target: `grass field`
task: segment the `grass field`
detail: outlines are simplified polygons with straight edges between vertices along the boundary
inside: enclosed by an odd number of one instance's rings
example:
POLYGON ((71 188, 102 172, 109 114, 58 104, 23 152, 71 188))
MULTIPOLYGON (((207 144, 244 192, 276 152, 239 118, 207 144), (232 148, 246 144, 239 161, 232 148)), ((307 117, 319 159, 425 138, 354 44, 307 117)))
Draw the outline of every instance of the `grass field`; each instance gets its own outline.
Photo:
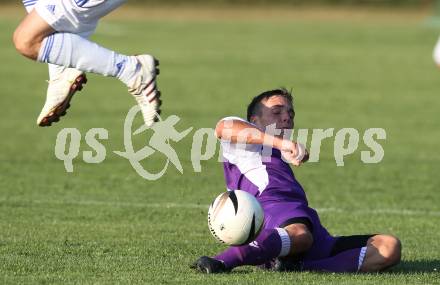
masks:
MULTIPOLYGON (((396 234, 403 242, 403 262, 387 273, 369 274, 269 273, 246 266, 226 275, 206 276, 191 271, 187 265, 201 255, 212 255, 224 248, 209 233, 206 220, 207 206, 216 195, 225 189, 221 164, 214 159, 202 163, 202 173, 194 173, 190 159, 192 135, 173 145, 178 153, 184 169, 183 175, 171 166, 163 177, 156 181, 147 181, 138 176, 127 160, 114 154, 113 150, 123 150, 123 119, 133 103, 122 84, 113 79, 90 75, 88 85, 74 100, 68 116, 51 128, 38 128, 34 123, 44 101, 47 73, 45 65, 33 63, 18 55, 10 42, 11 35, 20 18, 20 10, 9 8, 0 13, 0 104, 2 112, 0 123, 0 284, 65 284, 127 283, 250 284, 440 284, 440 213, 439 142, 440 72, 432 63, 431 52, 439 31, 422 25, 423 18, 407 11, 401 15, 369 12, 358 18, 346 12, 329 17, 324 14, 284 12, 283 17, 264 17, 264 10, 247 17, 236 12, 214 19, 186 12, 182 18, 176 10, 170 12, 174 17, 167 18, 165 12, 149 18, 149 10, 125 10, 103 21, 92 39, 104 45, 126 53, 150 52, 161 59, 160 87, 164 102, 164 117, 175 114, 182 118, 177 129, 213 127, 218 119, 227 115, 244 116, 246 105, 251 97, 265 90, 281 86, 292 87, 295 94, 297 128, 335 128, 352 127, 362 131, 373 126, 386 129, 387 139, 383 144, 385 156, 381 163, 366 165, 360 161, 360 151, 367 149, 363 145, 347 159, 344 167, 337 167, 333 157, 332 139, 324 142, 319 163, 310 163, 294 171, 306 190, 311 205, 317 209, 330 232, 337 235, 383 232, 396 234), (77 127, 83 137, 90 128, 107 128, 110 138, 103 143, 108 151, 102 164, 87 164, 79 157, 74 160, 74 173, 66 173, 62 162, 54 156, 56 135, 64 127, 77 127)), ((162 155, 154 155, 142 163, 148 169, 160 169, 164 162, 162 155)), ((81 151, 91 150, 82 140, 81 151)))

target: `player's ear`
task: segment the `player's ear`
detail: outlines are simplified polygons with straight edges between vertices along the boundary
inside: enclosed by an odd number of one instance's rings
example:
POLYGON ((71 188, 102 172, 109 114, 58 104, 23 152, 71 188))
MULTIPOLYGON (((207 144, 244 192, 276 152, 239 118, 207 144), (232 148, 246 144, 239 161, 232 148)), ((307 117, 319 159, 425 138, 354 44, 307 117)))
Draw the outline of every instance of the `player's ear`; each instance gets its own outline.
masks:
POLYGON ((250 123, 255 124, 259 123, 258 122, 258 116, 253 115, 253 116, 250 117, 250 123))

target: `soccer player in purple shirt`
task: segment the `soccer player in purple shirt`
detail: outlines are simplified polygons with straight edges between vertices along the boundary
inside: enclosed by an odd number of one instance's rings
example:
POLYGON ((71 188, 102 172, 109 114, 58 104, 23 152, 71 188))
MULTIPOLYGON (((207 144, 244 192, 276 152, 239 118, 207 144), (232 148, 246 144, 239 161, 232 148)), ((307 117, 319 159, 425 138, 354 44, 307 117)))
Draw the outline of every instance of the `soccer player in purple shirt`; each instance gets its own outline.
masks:
POLYGON ((255 97, 247 108, 247 121, 233 117, 224 118, 216 125, 216 135, 221 141, 224 160, 224 170, 227 188, 231 190, 237 189, 246 191, 256 196, 264 209, 265 217, 264 227, 254 242, 240 246, 232 246, 214 257, 201 256, 192 266, 203 273, 216 273, 227 272, 238 266, 247 265, 256 265, 266 269, 278 271, 308 270, 334 272, 377 272, 398 264, 401 257, 401 243, 396 237, 389 235, 377 234, 346 236, 333 236, 322 226, 317 212, 309 206, 304 190, 295 177, 287 161, 297 166, 308 160, 308 154, 302 145, 285 139, 294 126, 294 117, 293 100, 290 92, 284 89, 278 89, 265 92, 255 97))

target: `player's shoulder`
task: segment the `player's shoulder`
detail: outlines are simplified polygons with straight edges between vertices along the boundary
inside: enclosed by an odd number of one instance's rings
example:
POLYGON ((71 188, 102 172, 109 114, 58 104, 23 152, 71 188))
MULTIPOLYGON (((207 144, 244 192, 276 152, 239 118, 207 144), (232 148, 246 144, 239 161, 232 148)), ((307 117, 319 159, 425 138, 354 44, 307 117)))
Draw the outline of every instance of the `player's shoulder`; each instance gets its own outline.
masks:
POLYGON ((244 122, 254 127, 258 127, 255 124, 245 119, 238 116, 228 116, 226 117, 225 117, 219 120, 219 122, 226 122, 231 121, 229 122, 238 121, 244 122))
MULTIPOLYGON (((242 156, 249 152, 259 152, 262 146, 260 145, 254 144, 238 143, 234 142, 234 143, 226 139, 220 139, 223 154, 228 153, 232 155, 238 155, 242 156)), ((236 116, 228 116, 223 118, 218 122, 228 122, 228 121, 232 123, 235 121, 240 121, 254 126, 254 124, 240 117, 236 116)))
POLYGON ((226 117, 225 117, 219 120, 221 121, 219 122, 224 121, 232 121, 236 120, 237 121, 241 121, 249 123, 248 121, 238 116, 228 116, 226 117))

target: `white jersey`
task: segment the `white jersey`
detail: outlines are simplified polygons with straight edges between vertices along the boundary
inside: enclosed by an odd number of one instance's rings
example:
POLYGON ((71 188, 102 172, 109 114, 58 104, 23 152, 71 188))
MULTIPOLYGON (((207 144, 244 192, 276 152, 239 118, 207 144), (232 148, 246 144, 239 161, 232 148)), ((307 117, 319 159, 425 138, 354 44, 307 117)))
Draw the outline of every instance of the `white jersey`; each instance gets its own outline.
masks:
POLYGON ((103 17, 126 2, 126 0, 22 0, 26 8, 34 6, 34 8, 39 15, 54 29, 58 32, 65 32, 77 34, 87 38, 95 31, 99 19, 103 17))
MULTIPOLYGON (((229 190, 242 190, 259 197, 260 201, 265 200, 288 200, 297 202, 305 206, 309 205, 308 204, 303 188, 296 179, 290 165, 282 159, 281 153, 279 150, 262 146, 257 144, 242 144, 232 143, 228 141, 221 141, 223 160, 223 165, 226 185, 229 190)), ((222 120, 228 121, 233 120, 245 120, 235 117, 228 117, 222 120)))
MULTIPOLYGON (((233 165, 236 173, 233 175, 242 175, 254 185, 255 185, 260 193, 264 191, 269 182, 269 179, 266 167, 263 163, 262 151, 263 147, 262 145, 254 144, 246 144, 232 143, 229 141, 221 140, 221 147, 223 159, 225 166, 233 165)), ((250 122, 238 117, 225 117, 223 121, 234 120, 239 120, 251 124, 250 122)), ((229 171, 225 171, 226 177, 228 177, 229 171)), ((231 187, 228 184, 228 178, 226 178, 227 187, 231 187)))

